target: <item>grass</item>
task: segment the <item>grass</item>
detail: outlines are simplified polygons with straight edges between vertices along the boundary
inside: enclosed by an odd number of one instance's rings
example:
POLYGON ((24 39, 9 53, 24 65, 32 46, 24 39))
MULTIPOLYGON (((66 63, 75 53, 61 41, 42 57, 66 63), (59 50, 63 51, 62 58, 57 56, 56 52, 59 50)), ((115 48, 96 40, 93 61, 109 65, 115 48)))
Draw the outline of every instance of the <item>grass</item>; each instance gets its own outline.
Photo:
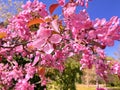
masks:
MULTIPOLYGON (((76 84, 76 90, 96 90, 96 86, 94 85, 87 86, 87 85, 80 84, 76 84)), ((54 85, 52 85, 51 89, 48 90, 61 90, 59 89, 53 89, 54 85)))
MULTIPOLYGON (((76 84, 76 90, 96 90, 96 85, 91 85, 87 86, 89 85, 80 84, 76 84)), ((107 87, 108 90, 120 90, 120 87, 107 87)), ((60 90, 58 89, 52 89, 52 88, 49 90, 60 90)), ((100 87, 104 87, 104 85, 100 85, 100 87)), ((54 87, 54 86, 55 85, 51 86, 54 87)))
POLYGON ((109 87, 108 90, 120 90, 120 87, 109 87))
MULTIPOLYGON (((76 84, 76 89, 79 90, 96 90, 96 86, 94 85, 88 85, 90 86, 86 85, 76 84)), ((120 90, 120 87, 107 87, 108 90, 120 90)))
POLYGON ((96 86, 90 85, 90 86, 78 84, 76 84, 76 89, 79 90, 96 90, 96 86))

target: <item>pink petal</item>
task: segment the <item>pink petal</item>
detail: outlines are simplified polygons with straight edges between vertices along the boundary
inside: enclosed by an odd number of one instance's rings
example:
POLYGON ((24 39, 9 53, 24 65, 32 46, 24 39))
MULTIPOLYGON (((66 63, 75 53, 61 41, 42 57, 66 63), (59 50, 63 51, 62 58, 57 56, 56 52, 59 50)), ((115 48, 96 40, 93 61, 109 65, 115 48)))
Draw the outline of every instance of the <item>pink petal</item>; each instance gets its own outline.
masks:
POLYGON ((53 34, 49 40, 51 43, 60 43, 62 39, 62 37, 58 34, 53 34))
POLYGON ((106 19, 104 18, 102 19, 101 20, 101 25, 104 25, 106 23, 106 19))
POLYGON ((21 45, 22 46, 17 46, 16 48, 16 52, 23 52, 23 46, 21 45))
POLYGON ((57 21, 57 19, 56 19, 51 22, 51 23, 53 27, 54 30, 59 33, 59 27, 57 21))
POLYGON ((37 37, 40 37, 40 39, 47 39, 51 34, 51 30, 46 30, 42 29, 41 31, 41 29, 37 31, 37 37))
POLYGON ((38 55, 36 56, 35 57, 32 65, 34 66, 39 60, 39 56, 38 55))
POLYGON ((37 39, 37 40, 33 42, 33 46, 38 49, 40 49, 45 45, 46 41, 45 39, 37 39))
POLYGON ((66 5, 67 6, 63 8, 63 13, 65 17, 72 15, 74 12, 75 14, 76 6, 74 3, 69 3, 66 5))
POLYGON ((58 0, 58 3, 62 6, 64 6, 65 2, 65 0, 58 0))
POLYGON ((48 43, 44 46, 43 51, 47 54, 51 54, 54 49, 52 45, 49 43, 48 43))
POLYGON ((96 38, 96 34, 94 30, 90 30, 92 31, 88 31, 90 32, 88 33, 90 38, 92 38, 90 39, 96 38))
POLYGON ((108 39, 107 38, 106 43, 108 46, 113 46, 114 44, 114 40, 110 39, 108 39))

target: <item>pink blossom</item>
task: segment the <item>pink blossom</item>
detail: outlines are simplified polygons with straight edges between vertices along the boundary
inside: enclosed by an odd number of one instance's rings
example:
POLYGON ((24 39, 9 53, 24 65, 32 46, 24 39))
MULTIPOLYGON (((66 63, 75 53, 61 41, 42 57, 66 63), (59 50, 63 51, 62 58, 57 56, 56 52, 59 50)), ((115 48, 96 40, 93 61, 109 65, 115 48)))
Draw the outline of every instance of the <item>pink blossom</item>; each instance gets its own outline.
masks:
POLYGON ((19 46, 15 48, 16 52, 21 53, 23 52, 23 46, 21 46, 23 45, 19 46))
POLYGON ((44 46, 43 51, 47 54, 51 54, 54 49, 52 45, 49 43, 48 43, 44 46))
POLYGON ((120 38, 120 36, 118 32, 119 32, 119 27, 118 29, 119 24, 118 26, 119 21, 118 17, 114 16, 109 20, 111 21, 106 22, 106 20, 105 19, 99 20, 101 19, 97 19, 95 24, 94 25, 96 26, 94 26, 96 29, 96 33, 99 41, 100 41, 104 44, 108 46, 113 46, 114 44, 114 40, 119 40, 120 38), (101 27, 102 25, 102 29, 101 27))
POLYGON ((35 47, 36 48, 39 50, 41 50, 44 45, 46 44, 47 40, 45 39, 39 39, 35 40, 32 44, 33 48, 35 47))
POLYGON ((62 37, 58 34, 54 34, 50 37, 49 41, 50 39, 51 43, 60 43, 62 39, 62 37))
POLYGON ((107 74, 108 74, 107 70, 109 70, 109 66, 103 61, 105 60, 96 60, 96 64, 95 62, 96 68, 96 73, 102 78, 106 81, 107 81, 107 74))
POLYGON ((57 0, 60 5, 63 6, 65 5, 65 0, 57 0))
POLYGON ((33 77, 36 72, 36 68, 29 63, 27 64, 26 64, 24 69, 25 69, 26 72, 25 79, 28 80, 31 78, 33 78, 33 77))
POLYGON ((24 10, 28 11, 27 10, 30 12, 33 11, 35 12, 39 12, 37 13, 43 17, 47 16, 48 14, 46 10, 46 5, 41 2, 37 1, 39 0, 34 0, 33 2, 29 1, 24 5, 22 6, 24 10))
POLYGON ((39 37, 41 39, 47 39, 51 36, 52 32, 51 30, 50 30, 41 29, 37 31, 37 37, 39 37))
POLYGON ((37 64, 37 61, 38 63, 40 59, 40 55, 36 55, 35 57, 32 65, 35 66, 33 65, 37 64))
POLYGON ((51 54, 45 54, 47 55, 42 55, 41 58, 42 58, 41 65, 45 66, 49 66, 50 67, 51 66, 52 68, 54 61, 54 60, 51 54), (52 64, 52 62, 53 62, 53 63, 52 64))
POLYGON ((65 21, 67 28, 70 28, 68 29, 72 30, 72 35, 75 37, 79 35, 80 39, 81 37, 84 38, 85 36, 85 29, 86 29, 91 27, 91 23, 88 15, 86 11, 87 10, 83 10, 78 13, 80 14, 74 14, 69 16, 71 17, 65 17, 65 21), (81 34, 83 35, 80 35, 81 34))
POLYGON ((15 87, 15 90, 34 90, 34 88, 35 86, 31 84, 30 85, 30 81, 29 83, 26 79, 19 79, 15 87))
POLYGON ((90 32, 89 30, 89 34, 88 32, 90 39, 92 39, 96 38, 96 34, 95 30, 91 30, 90 32))
POLYGON ((19 68, 18 66, 14 66, 12 71, 10 71, 8 75, 10 75, 8 76, 14 78, 14 80, 16 80, 23 77, 23 72, 21 67, 19 68))
POLYGON ((82 64, 81 68, 90 68, 88 69, 92 68, 93 60, 93 58, 89 50, 88 51, 87 49, 83 51, 82 58, 80 61, 81 66, 82 64))
POLYGON ((111 68, 112 73, 115 74, 116 74, 120 76, 120 63, 114 63, 111 68))
POLYGON ((24 9, 28 9, 31 5, 33 3, 29 0, 30 1, 26 1, 28 2, 24 5, 22 5, 23 10, 24 9))
MULTIPOLYGON (((41 80, 41 82, 40 80, 42 86, 47 84, 46 72, 47 68, 57 69, 62 74, 65 68, 65 63, 67 59, 68 58, 73 56, 77 54, 79 57, 78 59, 80 60, 81 68, 92 68, 92 66, 95 66, 96 71, 97 75, 98 75, 106 81, 107 81, 109 71, 111 70, 111 73, 120 76, 120 63, 112 63, 112 65, 109 65, 109 63, 105 61, 106 57, 103 49, 108 46, 113 46, 115 40, 120 40, 120 20, 117 16, 113 16, 108 22, 105 18, 101 19, 97 18, 96 20, 91 20, 86 10, 84 9, 79 11, 81 12, 77 13, 76 14, 76 9, 79 4, 82 6, 88 6, 88 1, 91 1, 89 0, 71 0, 66 3, 65 4, 65 0, 57 0, 62 9, 62 14, 60 14, 64 16, 56 18, 54 15, 48 15, 48 13, 46 9, 46 5, 41 2, 38 1, 40 0, 34 0, 33 2, 29 1, 28 0, 27 4, 23 5, 23 9, 21 12, 14 16, 10 19, 6 28, 1 28, 0 31, 0 84, 3 85, 3 90, 7 90, 12 86, 14 86, 13 89, 18 90, 34 90, 35 85, 31 83, 31 79, 33 79, 34 75, 38 74, 41 80), (33 19, 34 21, 36 17, 41 19, 45 22, 41 23, 39 21, 39 26, 35 27, 36 29, 37 30, 32 30, 34 26, 34 25, 30 26, 28 25, 33 19)), ((101 88, 97 88, 97 90, 106 90, 102 88, 101 88)))
POLYGON ((75 3, 68 3, 63 9, 63 13, 65 17, 67 17, 75 13, 76 6, 75 3))
POLYGON ((79 5, 84 6, 84 4, 87 8, 88 6, 88 2, 92 0, 76 0, 76 3, 81 4, 79 5))
POLYGON ((60 33, 59 28, 58 20, 56 19, 51 22, 53 28, 55 32, 60 33))

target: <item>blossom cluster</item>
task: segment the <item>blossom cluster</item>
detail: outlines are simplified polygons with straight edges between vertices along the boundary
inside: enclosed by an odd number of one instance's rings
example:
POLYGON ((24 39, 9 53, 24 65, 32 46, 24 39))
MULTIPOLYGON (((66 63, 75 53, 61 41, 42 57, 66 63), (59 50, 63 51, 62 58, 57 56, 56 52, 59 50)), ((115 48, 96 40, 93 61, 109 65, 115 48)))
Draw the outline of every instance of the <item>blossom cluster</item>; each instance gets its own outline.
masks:
MULTIPOLYGON (((36 83, 41 83, 42 86, 46 85, 48 80, 45 76, 46 72, 47 72, 47 68, 51 68, 59 70, 61 74, 65 68, 64 67, 65 60, 67 60, 67 58, 77 54, 80 55, 79 62, 80 60, 81 68, 79 69, 88 68, 92 68, 92 66, 95 66, 97 74, 104 79, 107 80, 108 71, 115 71, 112 73, 120 75, 120 70, 119 72, 120 64, 115 63, 111 66, 106 62, 105 58, 106 58, 105 54, 103 50, 108 46, 113 46, 115 40, 120 40, 120 32, 119 19, 117 16, 113 16, 108 22, 104 19, 96 19, 95 21, 91 20, 86 10, 81 10, 77 14, 75 11, 78 5, 84 6, 88 6, 88 0, 71 0, 66 3, 65 0, 58 0, 58 5, 62 7, 62 15, 63 15, 62 19, 57 16, 59 15, 53 15, 48 12, 46 8, 46 5, 41 2, 34 0, 33 2, 29 1, 24 5, 22 6, 23 10, 15 16, 9 19, 9 22, 6 28, 1 28, 0 31, 0 89, 4 90, 8 90, 10 87, 14 90, 32 90, 36 87, 36 83), (40 81, 36 82, 30 82, 35 76, 39 76, 40 81)), ((51 9, 55 8, 53 4, 51 9)))

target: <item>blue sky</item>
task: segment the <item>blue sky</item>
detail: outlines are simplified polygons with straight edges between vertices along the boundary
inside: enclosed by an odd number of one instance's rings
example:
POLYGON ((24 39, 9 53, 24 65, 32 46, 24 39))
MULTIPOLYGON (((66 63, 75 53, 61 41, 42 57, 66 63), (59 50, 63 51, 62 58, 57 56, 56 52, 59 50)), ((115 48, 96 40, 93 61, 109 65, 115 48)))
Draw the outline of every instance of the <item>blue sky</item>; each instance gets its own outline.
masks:
POLYGON ((100 18, 104 18, 108 19, 113 16, 119 16, 120 18, 120 0, 93 0, 93 1, 89 3, 89 6, 88 11, 92 19, 94 19, 98 17, 100 18))
MULTIPOLYGON (((92 2, 89 2, 89 8, 88 6, 87 10, 92 20, 94 20, 96 18, 106 18, 108 21, 112 16, 116 16, 120 17, 120 0, 92 0, 92 2)), ((116 41, 114 46, 112 47, 107 47, 105 50, 106 54, 110 56, 115 57, 114 52, 116 52, 118 50, 118 46, 120 46, 120 42, 118 42, 116 41)), ((38 0, 46 4, 47 6, 48 9, 50 7, 48 6, 52 3, 56 3, 57 0, 38 0)), ((53 13, 60 13, 60 8, 59 8, 53 13)), ((28 0, 22 0, 20 1, 24 1, 24 2, 28 0)), ((2 1, 6 1, 8 0, 4 0, 2 1)), ((16 1, 18 0, 14 0, 12 1, 16 1)), ((34 0, 30 0, 32 1, 34 0)))

